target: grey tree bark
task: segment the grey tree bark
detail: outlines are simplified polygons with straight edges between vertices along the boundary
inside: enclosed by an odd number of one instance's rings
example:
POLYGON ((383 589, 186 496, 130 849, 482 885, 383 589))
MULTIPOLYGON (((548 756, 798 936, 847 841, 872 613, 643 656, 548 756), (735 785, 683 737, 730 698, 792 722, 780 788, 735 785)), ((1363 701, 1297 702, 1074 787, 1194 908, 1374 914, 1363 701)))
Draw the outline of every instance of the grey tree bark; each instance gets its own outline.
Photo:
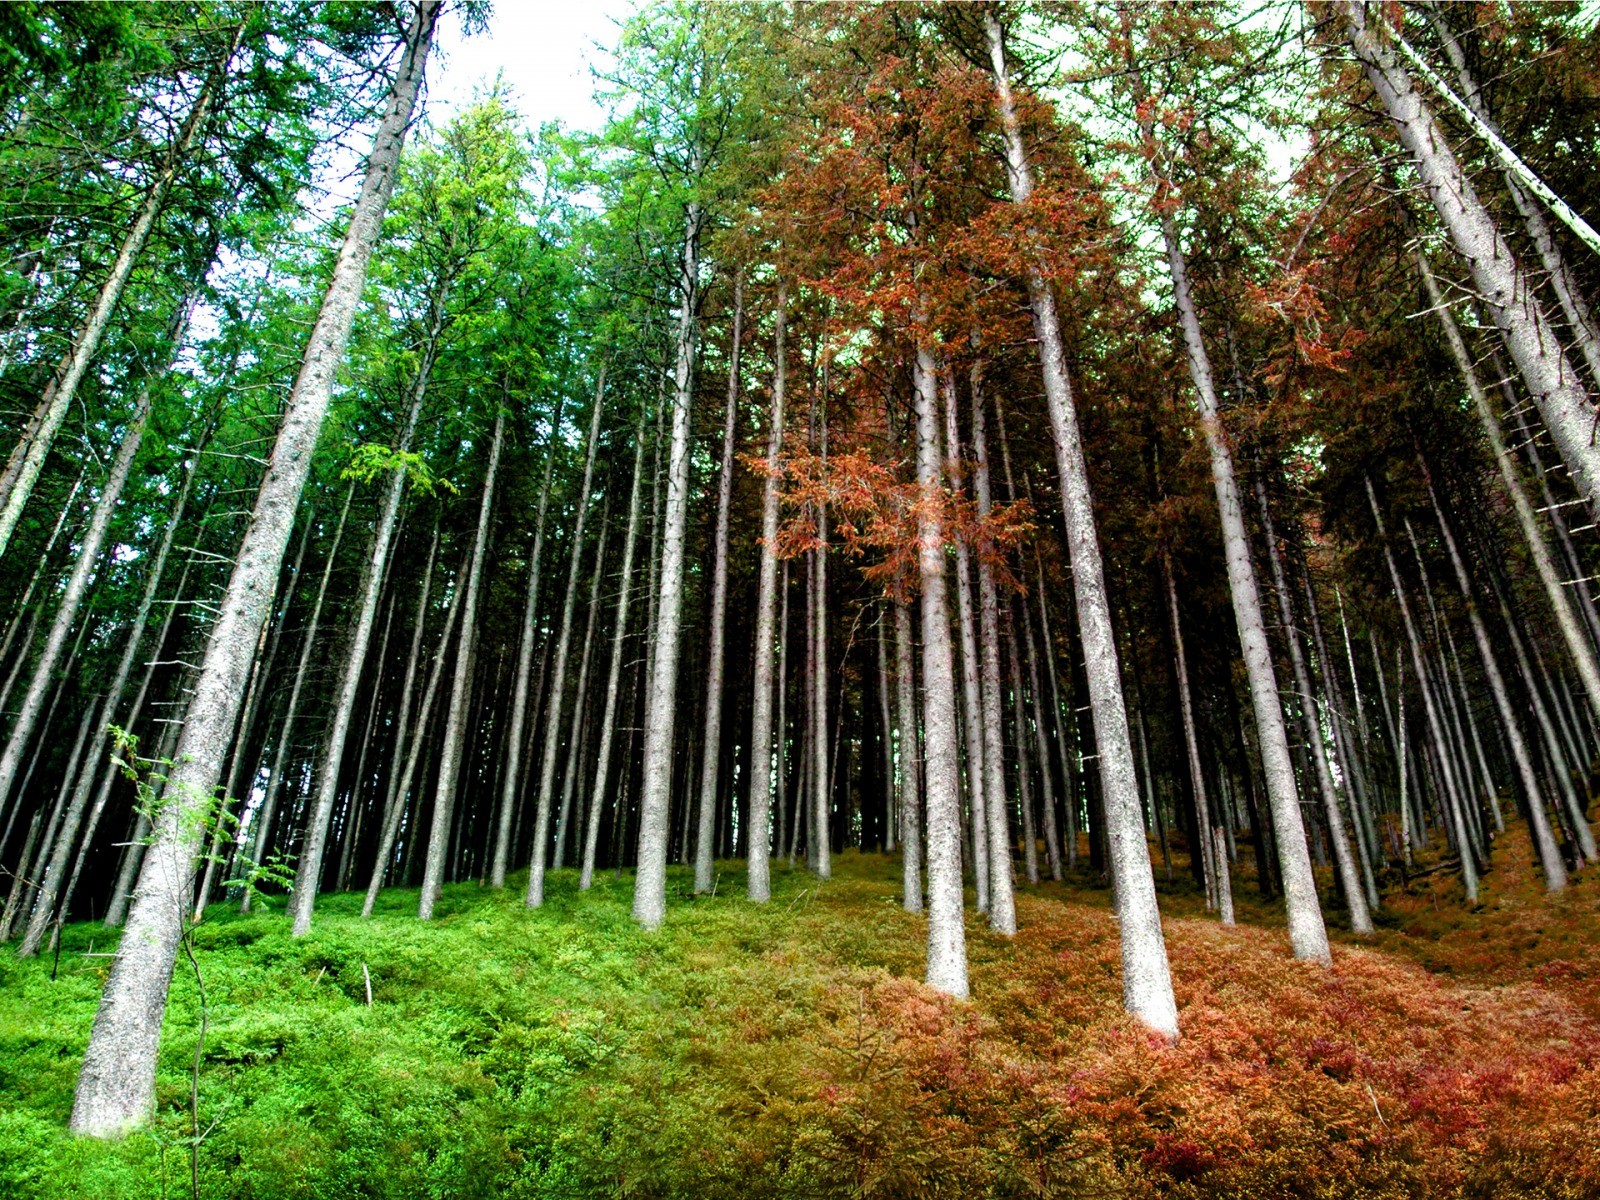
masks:
POLYGON ((735 459, 743 310, 743 270, 735 273, 733 319, 714 538, 707 655, 706 698, 695 855, 695 893, 709 892, 713 886, 713 834, 722 740, 722 702, 726 616, 728 528, 735 459))
POLYGON ((924 892, 922 876, 921 757, 914 674, 914 652, 910 603, 896 599, 894 603, 896 654, 896 680, 899 734, 898 739, 899 773, 897 795, 903 878, 902 903, 907 911, 922 912, 924 905, 924 892))
POLYGON ((680 307, 676 343, 675 381, 664 518, 658 534, 661 547, 659 580, 653 630, 654 650, 647 698, 639 811, 638 853, 633 906, 633 917, 646 928, 657 928, 666 917, 665 877, 680 630, 689 485, 692 390, 695 353, 695 314, 699 266, 698 246, 703 214, 696 202, 688 206, 679 291, 680 307))
POLYGON ((0 755, 0 814, 10 801, 26 752, 94 574, 113 517, 142 440, 151 405, 148 386, 142 389, 79 546, 75 564, 56 607, 56 612, 4 748, 0 755))
POLYGON ((770 859, 772 851, 772 793, 775 774, 781 782, 781 763, 774 763, 774 749, 781 760, 783 732, 781 717, 776 731, 773 726, 774 687, 782 688, 782 675, 774 681, 773 664, 778 602, 778 560, 776 544, 779 521, 779 473, 781 469, 785 419, 786 363, 786 293, 781 286, 776 297, 774 369, 768 425, 766 475, 763 487, 762 520, 756 618, 750 751, 751 771, 747 807, 747 897, 760 904, 770 899, 770 859))
POLYGON ((584 635, 579 656, 579 668, 574 688, 574 703, 567 736, 567 760, 564 766, 558 819, 556 823, 552 861, 552 870, 560 870, 564 866, 576 786, 585 766, 583 750, 586 746, 589 681, 595 632, 601 607, 600 589, 603 580, 610 527, 610 500, 608 495, 602 505, 594 564, 591 575, 584 635))
MULTIPOLYGON (((374 625, 408 472, 403 465, 390 472, 371 548, 364 564, 357 610, 338 691, 333 699, 334 718, 322 750, 315 788, 315 797, 288 904, 293 936, 302 937, 310 931, 313 907, 321 876, 326 841, 337 793, 344 750, 354 715, 356 696, 367 660, 374 625)), ((439 315, 412 389, 411 401, 398 448, 400 455, 409 452, 422 410, 438 338, 439 315)))
MULTIPOLYGON (((18 952, 20 958, 36 954, 55 910, 69 856, 88 806, 93 785, 100 774, 98 766, 107 749, 107 728, 116 715, 143 638, 178 527, 182 522, 196 471, 198 456, 189 460, 179 492, 151 562, 144 592, 123 640, 124 649, 111 678, 94 725, 94 747, 68 798, 63 825, 39 882, 35 908, 18 952)), ((84 839, 85 849, 93 831, 92 824, 84 839)))
POLYGON ((432 820, 418 910, 419 920, 430 920, 444 883, 469 710, 469 703, 476 644, 477 610, 480 595, 505 424, 505 409, 497 411, 486 469, 471 560, 465 582, 461 608, 461 630, 441 751, 432 820))
MULTIPOLYGON (((1000 665, 1000 624, 998 595, 986 547, 980 544, 978 560, 981 683, 982 779, 988 849, 990 928, 1008 936, 1016 933, 1012 847, 1006 790, 1003 735, 1004 721, 1000 665)), ((974 390, 972 401, 972 434, 975 463, 973 484, 976 509, 980 523, 992 514, 992 495, 982 395, 974 390)))
POLYGON ((583 554, 583 538, 593 485, 593 479, 605 393, 605 369, 601 367, 592 408, 585 465, 572 532, 569 568, 560 624, 552 660, 543 744, 535 803, 533 836, 525 903, 529 908, 542 906, 544 897, 544 880, 550 840, 551 806, 556 760, 560 750, 561 727, 572 626, 583 554))
MULTIPOLYGON (((1064 517, 1098 748, 1111 862, 1118 893, 1125 1007, 1150 1027, 1168 1037, 1178 1036, 1177 1016, 1142 816, 1086 463, 1068 373, 1055 296, 1040 267, 1032 267, 1027 283, 1059 473, 1064 517)), ((1032 176, 1012 96, 1001 27, 992 9, 985 9, 985 23, 1005 145, 1009 189, 1014 204, 1026 205, 1033 193, 1032 176)))
POLYGON ((1581 495, 1600 518, 1600 447, 1593 435, 1595 408, 1548 319, 1535 288, 1488 211, 1484 207, 1427 103, 1376 28, 1369 26, 1364 5, 1356 0, 1340 0, 1337 6, 1345 21, 1348 40, 1408 150, 1458 253, 1468 263, 1477 289, 1500 330, 1581 495))
POLYGON ((261 489, 199 671, 166 794, 141 871, 138 893, 103 995, 79 1079, 71 1126, 76 1133, 110 1137, 148 1117, 154 1102, 155 1054, 191 887, 195 859, 238 712, 254 646, 268 612, 291 527, 361 293, 420 83, 439 7, 438 0, 419 0, 346 236, 291 394, 261 489))
POLYGON ((628 521, 624 538, 618 598, 613 620, 611 657, 596 756, 597 761, 594 784, 589 803, 579 887, 585 891, 592 885, 601 817, 609 797, 614 734, 632 590, 638 528, 640 524, 644 450, 646 442, 646 413, 642 411, 635 432, 635 450, 631 480, 628 521))
POLYGON ((511 854, 512 818, 520 791, 526 726, 541 576, 541 562, 554 462, 564 404, 564 394, 558 397, 552 418, 531 549, 508 735, 506 759, 501 769, 499 814, 490 871, 490 885, 497 888, 504 887, 511 854))
MULTIPOLYGON (((914 376, 919 502, 917 529, 922 626, 923 721, 929 925, 926 981, 931 987, 958 998, 967 998, 968 985, 960 853, 959 754, 956 723, 954 670, 946 592, 940 438, 935 362, 927 348, 918 346, 914 376)), ((916 321, 918 332, 926 336, 926 320, 916 321)))

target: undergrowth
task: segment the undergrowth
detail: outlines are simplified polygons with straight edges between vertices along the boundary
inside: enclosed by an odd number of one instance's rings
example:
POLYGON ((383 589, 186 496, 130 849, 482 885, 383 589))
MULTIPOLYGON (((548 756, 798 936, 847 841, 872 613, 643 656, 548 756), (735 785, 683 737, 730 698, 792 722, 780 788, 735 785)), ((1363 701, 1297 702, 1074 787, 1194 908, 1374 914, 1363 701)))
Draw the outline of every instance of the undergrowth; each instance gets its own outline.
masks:
MULTIPOLYGON (((569 871, 551 875, 544 910, 526 911, 519 888, 448 887, 433 923, 415 921, 415 891, 386 891, 373 920, 362 921, 356 894, 320 899, 314 934, 295 941, 282 914, 213 907, 194 937, 210 1004, 200 1086, 200 1195, 211 1198, 630 1197, 1587 1197, 1600 1194, 1600 1019, 1592 991, 1600 880, 1579 876, 1567 897, 1544 898, 1517 835, 1504 837, 1478 910, 1466 913, 1443 872, 1390 891, 1385 928, 1361 945, 1341 933, 1331 970, 1292 962, 1277 914, 1239 881, 1240 928, 1219 928, 1181 875, 1161 888, 1184 1040, 1169 1048, 1122 1015, 1115 921, 1101 892, 1075 882, 1021 889, 1016 940, 1009 942, 968 921, 974 1000, 956 1004, 921 986, 923 923, 895 903, 896 864, 879 856, 840 855, 831 882, 778 870, 771 905, 749 906, 735 864, 726 865, 715 899, 692 899, 679 873, 667 926, 648 935, 628 915, 632 880, 607 874, 582 898, 569 871)), ((178 973, 163 1039, 157 1120, 117 1144, 75 1139, 63 1132, 114 934, 89 924, 66 928, 59 964, 0 954, 0 1197, 189 1197, 189 1088, 198 1020, 193 980, 178 973)))

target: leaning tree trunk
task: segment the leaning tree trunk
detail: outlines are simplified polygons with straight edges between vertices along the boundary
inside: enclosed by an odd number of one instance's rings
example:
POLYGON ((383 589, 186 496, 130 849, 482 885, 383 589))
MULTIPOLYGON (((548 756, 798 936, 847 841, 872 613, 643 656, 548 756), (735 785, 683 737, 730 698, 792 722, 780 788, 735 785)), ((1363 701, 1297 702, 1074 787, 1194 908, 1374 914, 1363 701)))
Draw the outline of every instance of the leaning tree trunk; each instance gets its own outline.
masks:
MULTIPOLYGON (((940 440, 935 363, 928 349, 918 346, 914 378, 918 485, 917 554, 921 594, 924 702, 923 710, 929 926, 926 982, 935 989, 961 999, 969 995, 960 854, 959 750, 957 739, 954 672, 946 591, 940 440)), ((925 319, 915 323, 920 335, 927 333, 925 319)))
MULTIPOLYGON (((94 726, 95 749, 78 778, 69 799, 62 828, 40 878, 35 909, 18 952, 20 958, 37 954, 55 907, 69 856, 88 806, 93 785, 100 775, 98 767, 110 723, 114 720, 140 648, 175 536, 184 515, 198 463, 198 453, 188 464, 177 497, 153 559, 141 599, 130 627, 123 637, 123 649, 94 726)), ((92 829, 85 834, 85 847, 92 833, 92 829)), ((67 906, 63 902, 61 912, 64 918, 67 906)))
POLYGON ((30 439, 0 507, 0 556, 4 553, 61 425, 99 349, 116 308, 141 255, 173 183, 202 134, 208 114, 222 88, 248 23, 242 19, 234 26, 229 46, 213 68, 164 158, 160 172, 152 184, 85 321, 63 359, 50 385, 53 390, 49 403, 24 437, 30 439))
POLYGON ((530 556, 505 760, 501 768, 500 807, 490 871, 490 885, 497 888, 504 887, 511 852, 512 817, 519 793, 535 635, 537 630, 537 613, 541 576, 541 561, 552 476, 564 399, 559 396, 552 418, 530 556))
MULTIPOLYGON (((1177 1016, 1144 826, 1088 475, 1053 290, 1038 264, 1029 269, 1028 288, 1061 485, 1062 504, 1098 751, 1113 876, 1118 896, 1125 1007, 1152 1028, 1171 1038, 1178 1035, 1177 1016)), ((1026 207, 1034 188, 1005 60, 1002 29, 992 10, 985 10, 985 22, 1004 138, 1012 202, 1026 207)))
POLYGON ((1267 544, 1268 558, 1282 622, 1282 629, 1300 699, 1303 731, 1324 807, 1336 867, 1349 910, 1352 930, 1363 934, 1373 932, 1368 896, 1361 878, 1355 852, 1341 811, 1318 715, 1318 703, 1294 614, 1292 600, 1271 516, 1264 482, 1258 471, 1255 488, 1267 544))
POLYGON ((1461 552, 1434 488, 1431 477, 1426 477, 1428 492, 1464 603, 1504 733, 1510 744, 1513 760, 1524 789, 1529 811, 1530 833, 1544 873, 1547 891, 1562 891, 1567 884, 1567 872, 1551 829, 1545 806, 1545 798, 1485 624, 1477 605, 1473 587, 1461 552))
POLYGON ((601 816, 610 791, 612 751, 631 596, 638 528, 640 522, 644 449, 646 440, 646 416, 642 412, 635 433, 635 450, 631 480, 628 520, 624 540, 617 607, 613 619, 611 658, 605 694, 605 703, 598 738, 595 779, 588 809, 579 886, 582 891, 592 886, 601 816))
POLYGON ((563 771, 559 816, 556 822, 551 869, 560 870, 564 865, 575 792, 580 778, 586 773, 585 752, 588 741, 588 697, 594 638, 602 603, 600 592, 603 581, 610 527, 610 499, 608 494, 602 506, 595 559, 591 574, 584 635, 579 658, 579 669, 574 688, 574 703, 568 729, 568 751, 563 771))
POLYGON ((141 442, 150 409, 149 387, 143 388, 81 542, 74 567, 59 601, 53 621, 3 752, 0 752, 0 813, 5 812, 40 714, 93 577, 114 514, 141 442))
POLYGON ((1463 883, 1468 901, 1477 902, 1478 873, 1462 813, 1462 796, 1447 749, 1447 736, 1424 661, 1415 622, 1377 501, 1375 490, 1369 477, 1365 482, 1370 507, 1384 551, 1386 564, 1401 614, 1430 733, 1439 752, 1438 761, 1444 778, 1450 815, 1456 828, 1463 883))
POLYGON ((1600 520, 1600 445, 1594 437, 1595 410, 1544 310, 1533 284, 1473 187, 1427 103, 1378 31, 1368 26, 1365 5, 1354 0, 1339 0, 1349 41, 1409 153, 1458 253, 1469 264, 1476 288, 1505 338, 1514 360, 1583 498, 1600 520))
POLYGON ((689 489, 692 390, 695 349, 695 316, 698 270, 698 245, 702 215, 698 204, 689 205, 680 283, 680 307, 676 343, 675 383, 665 506, 659 536, 661 551, 653 630, 654 654, 648 683, 639 807, 638 853, 632 916, 645 928, 657 928, 666 917, 666 866, 684 568, 684 555, 689 489))
POLYGON ((195 683, 167 792, 142 868, 137 896, 105 989, 79 1078, 71 1128, 81 1134, 109 1137, 147 1118, 153 1108, 156 1058, 162 1018, 191 893, 196 849, 201 843, 260 629, 270 609, 274 585, 361 294, 421 80, 439 6, 438 0, 419 0, 351 221, 286 409, 268 468, 195 683))
POLYGON ((733 323, 714 539, 704 730, 695 857, 695 893, 705 893, 713 888, 712 842, 722 741, 722 702, 726 614, 728 529, 735 456, 743 308, 743 271, 735 274, 733 323))
MULTIPOLYGON (((781 777, 781 768, 772 764, 775 739, 779 757, 782 753, 783 729, 773 729, 774 678, 773 673, 778 568, 779 482, 785 418, 786 360, 785 331, 786 292, 780 286, 776 300, 774 373, 767 443, 757 597, 750 752, 750 789, 747 804, 747 898, 758 903, 770 900, 770 860, 772 849, 772 792, 775 769, 781 777)), ((781 674, 775 685, 782 687, 781 674)))
POLYGON ((453 676, 451 697, 441 748, 432 819, 418 909, 418 919, 430 920, 444 883, 466 733, 476 638, 478 601, 480 596, 496 483, 505 426, 505 410, 497 412, 485 476, 470 567, 467 574, 461 608, 461 629, 453 676))
MULTIPOLYGON (((333 700, 334 718, 323 749, 313 805, 289 902, 293 936, 300 937, 310 932, 313 906, 320 883, 325 845, 338 789, 343 754, 355 708, 356 697, 365 668, 381 592, 408 472, 403 464, 391 472, 370 551, 363 568, 360 596, 339 690, 333 700)), ((436 315, 428 352, 423 358, 412 391, 411 403, 397 452, 403 456, 410 450, 423 406, 442 317, 436 315)))
POLYGON ((560 624, 551 667, 544 738, 536 796, 529 876, 524 902, 531 908, 543 905, 546 864, 549 849, 552 793, 556 760, 560 750, 561 723, 573 619, 584 547, 582 543, 591 496, 605 391, 605 370, 601 366, 591 415, 585 466, 571 538, 571 553, 560 624))

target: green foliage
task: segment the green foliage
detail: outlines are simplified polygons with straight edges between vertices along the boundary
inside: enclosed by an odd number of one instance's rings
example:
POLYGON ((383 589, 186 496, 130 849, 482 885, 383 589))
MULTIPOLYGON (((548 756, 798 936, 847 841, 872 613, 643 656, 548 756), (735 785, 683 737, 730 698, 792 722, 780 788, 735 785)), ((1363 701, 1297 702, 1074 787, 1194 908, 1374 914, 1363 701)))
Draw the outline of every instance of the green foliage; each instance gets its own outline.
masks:
POLYGON ((341 473, 341 478, 366 483, 393 471, 404 471, 413 491, 425 495, 433 495, 436 490, 444 490, 455 496, 459 491, 448 480, 440 479, 434 474, 421 453, 397 450, 390 447, 369 443, 357 447, 352 453, 350 461, 341 473))

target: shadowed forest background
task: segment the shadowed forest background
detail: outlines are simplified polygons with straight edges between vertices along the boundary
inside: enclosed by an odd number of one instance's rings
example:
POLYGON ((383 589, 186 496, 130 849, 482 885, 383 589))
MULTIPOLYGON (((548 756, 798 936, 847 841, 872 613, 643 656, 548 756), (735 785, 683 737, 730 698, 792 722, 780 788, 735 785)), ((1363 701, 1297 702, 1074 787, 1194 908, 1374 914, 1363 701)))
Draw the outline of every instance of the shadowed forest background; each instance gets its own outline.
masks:
POLYGON ((808 1196, 1590 1196, 1600 1193, 1599 851, 1590 817, 1600 760, 1600 232, 1600 27, 1592 5, 1556 3, 641 4, 617 25, 593 86, 609 117, 597 133, 543 121, 497 79, 446 113, 427 103, 438 34, 493 36, 487 2, 67 4, 20 0, 0 16, 0 788, 0 1190, 19 1197, 808 1196))

